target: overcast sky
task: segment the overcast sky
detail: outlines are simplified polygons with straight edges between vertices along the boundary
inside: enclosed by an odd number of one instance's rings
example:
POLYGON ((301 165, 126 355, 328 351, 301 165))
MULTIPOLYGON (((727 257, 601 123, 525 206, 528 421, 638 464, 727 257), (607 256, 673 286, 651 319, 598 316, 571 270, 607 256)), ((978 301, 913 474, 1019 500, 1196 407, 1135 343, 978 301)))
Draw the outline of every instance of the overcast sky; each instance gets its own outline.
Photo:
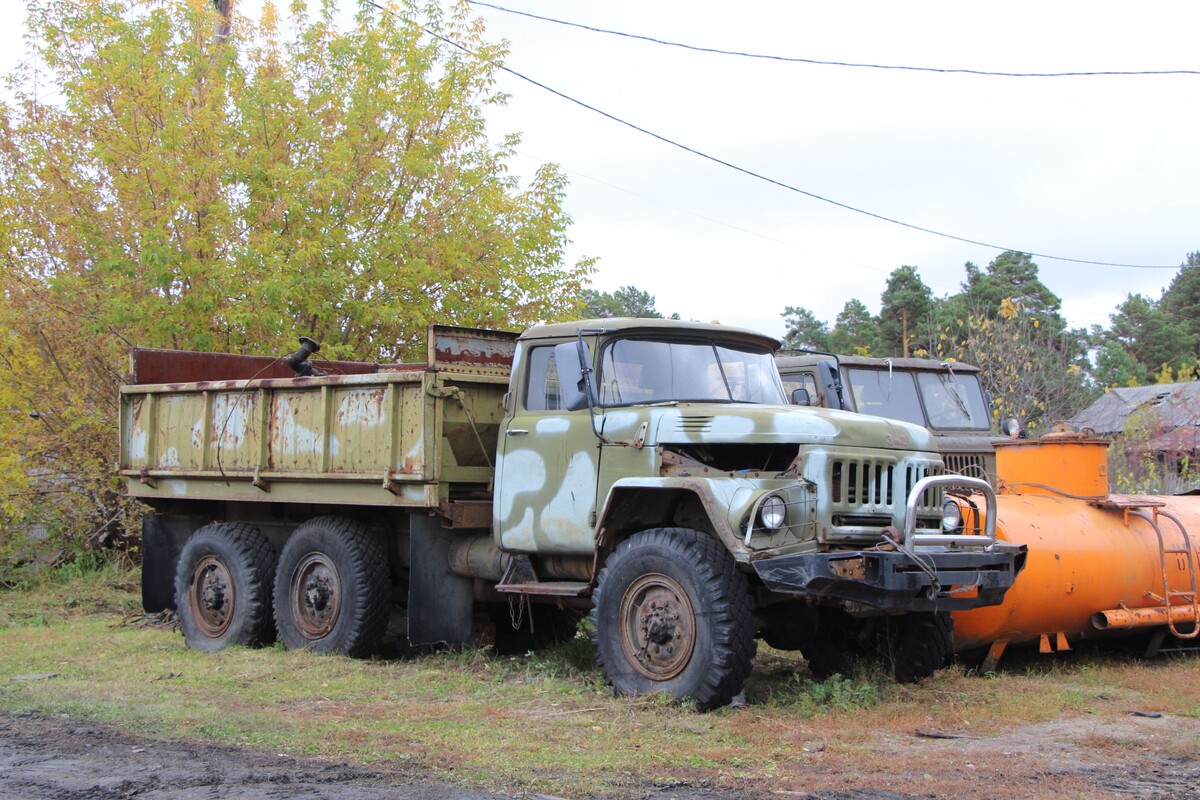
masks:
MULTIPOLYGON (((1080 260, 1174 266, 1200 247, 1200 75, 1016 78, 810 65, 694 52, 535 20, 477 5, 492 37, 510 41, 508 67, 630 123, 791 187, 913 225, 1008 248, 1080 260)), ((957 292, 966 260, 984 267, 999 251, 885 223, 734 171, 605 118, 505 73, 498 87, 512 96, 507 107, 490 113, 495 133, 520 132, 525 137, 512 168, 524 176, 546 161, 558 162, 571 178, 567 206, 574 220, 568 257, 598 256, 594 287, 606 292, 631 283, 655 296, 659 311, 759 329, 781 337, 785 305, 806 306, 831 324, 847 299, 858 298, 876 313, 887 275, 899 265, 913 265, 938 296, 957 292)), ((591 26, 704 47, 816 60, 1009 72, 1200 70, 1194 38, 1200 27, 1200 4, 1193 2, 808 2, 676 2, 496 0, 495 5, 591 26)), ((1072 326, 1100 325, 1129 292, 1158 297, 1176 271, 1083 265, 1038 256, 1041 278, 1060 298, 1072 326)), ((0 11, 0 76, 22 59, 23 4, 5 0, 0 11)), ((262 0, 241 0, 240 11, 256 17, 262 0)))

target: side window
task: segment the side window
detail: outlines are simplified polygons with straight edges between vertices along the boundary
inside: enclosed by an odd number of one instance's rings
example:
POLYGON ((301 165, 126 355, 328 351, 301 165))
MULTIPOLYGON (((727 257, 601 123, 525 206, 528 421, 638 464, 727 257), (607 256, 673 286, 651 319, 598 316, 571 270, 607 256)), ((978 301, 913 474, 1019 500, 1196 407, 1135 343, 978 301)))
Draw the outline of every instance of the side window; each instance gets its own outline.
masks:
POLYGON ((550 346, 533 348, 529 353, 525 402, 525 409, 532 411, 562 410, 562 405, 557 367, 555 357, 555 348, 550 346))
POLYGON ((810 406, 821 406, 821 400, 818 395, 814 376, 808 372, 782 376, 789 404, 796 389, 804 389, 808 394, 810 406))

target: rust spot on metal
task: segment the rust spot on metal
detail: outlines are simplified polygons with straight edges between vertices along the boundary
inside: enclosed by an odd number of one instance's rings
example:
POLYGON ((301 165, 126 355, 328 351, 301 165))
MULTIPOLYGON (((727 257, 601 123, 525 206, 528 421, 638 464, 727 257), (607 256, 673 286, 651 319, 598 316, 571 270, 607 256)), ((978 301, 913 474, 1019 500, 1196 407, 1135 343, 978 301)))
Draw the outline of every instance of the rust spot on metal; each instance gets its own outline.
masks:
POLYGON ((427 330, 427 352, 430 366, 448 365, 458 367, 489 367, 510 368, 513 362, 518 333, 477 329, 456 328, 434 325, 427 330))
POLYGON ((492 501, 447 501, 440 504, 439 511, 443 519, 443 527, 454 528, 486 528, 490 527, 492 515, 492 501))
POLYGON ((861 580, 865 580, 866 575, 865 568, 865 560, 861 557, 834 560, 830 562, 830 566, 834 574, 843 579, 861 580))
MULTIPOLYGON (((141 348, 132 348, 130 352, 129 384, 186 384, 200 382, 278 378, 289 378, 302 381, 281 359, 272 357, 141 348)), ((313 361, 314 365, 329 374, 371 374, 379 371, 379 365, 365 362, 313 361)))
POLYGON ((366 427, 373 427, 381 424, 385 417, 384 402, 384 390, 381 388, 363 391, 351 391, 345 394, 339 403, 335 416, 337 422, 344 426, 360 425, 366 427))

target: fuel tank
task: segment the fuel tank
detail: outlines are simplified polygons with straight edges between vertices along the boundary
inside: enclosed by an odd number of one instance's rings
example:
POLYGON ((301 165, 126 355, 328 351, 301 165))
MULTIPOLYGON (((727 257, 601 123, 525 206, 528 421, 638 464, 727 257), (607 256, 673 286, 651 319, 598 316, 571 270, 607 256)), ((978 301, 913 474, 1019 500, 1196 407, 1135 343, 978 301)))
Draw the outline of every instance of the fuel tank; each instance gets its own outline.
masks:
MULTIPOLYGON (((992 665, 1007 646, 1037 642, 1043 652, 1068 649, 1073 642, 1134 635, 1152 628, 1179 638, 1193 638, 1200 630, 1200 608, 1196 601, 1196 574, 1200 559, 1200 496, 1120 496, 1107 492, 1106 441, 1072 433, 1054 433, 1037 440, 997 443, 997 538, 1029 547, 1025 567, 1000 605, 954 613, 954 645, 957 653, 987 648, 992 665)), ((983 509, 983 503, 962 502, 967 524, 972 524, 976 508, 983 509)))

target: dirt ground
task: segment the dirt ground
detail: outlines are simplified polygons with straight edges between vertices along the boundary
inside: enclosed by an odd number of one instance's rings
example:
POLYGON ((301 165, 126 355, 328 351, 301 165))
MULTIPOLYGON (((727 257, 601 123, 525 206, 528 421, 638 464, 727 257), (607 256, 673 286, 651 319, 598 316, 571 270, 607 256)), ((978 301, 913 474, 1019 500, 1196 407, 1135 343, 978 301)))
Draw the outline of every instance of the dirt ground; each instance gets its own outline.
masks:
MULTIPOLYGON (((143 737, 62 716, 25 714, 0 716, 0 799, 98 800, 117 797, 151 800, 190 800, 194 798, 327 798, 341 800, 448 800, 562 800, 538 794, 515 795, 478 793, 433 783, 411 769, 369 769, 352 763, 285 757, 269 752, 201 743, 143 737)), ((747 800, 751 798, 784 797, 796 800, 915 800, 922 798, 1054 797, 1063 796, 1152 800, 1200 800, 1200 754, 1167 755, 1153 745, 1181 727, 1194 729, 1196 721, 1130 715, 1127 720, 1062 720, 1015 730, 1009 735, 984 739, 925 731, 910 737, 879 737, 878 750, 927 773, 924 791, 891 791, 881 776, 845 776, 845 788, 800 792, 757 787, 746 791, 721 791, 677 784, 630 787, 628 797, 670 800, 747 800)))
POLYGON ((201 743, 144 738, 67 717, 25 714, 0 717, 0 799, 98 800, 112 798, 134 798, 149 800, 181 800, 223 798, 325 798, 341 800, 490 800, 504 796, 463 791, 428 782, 415 782, 404 773, 381 773, 350 764, 319 760, 301 760, 272 753, 201 743))

